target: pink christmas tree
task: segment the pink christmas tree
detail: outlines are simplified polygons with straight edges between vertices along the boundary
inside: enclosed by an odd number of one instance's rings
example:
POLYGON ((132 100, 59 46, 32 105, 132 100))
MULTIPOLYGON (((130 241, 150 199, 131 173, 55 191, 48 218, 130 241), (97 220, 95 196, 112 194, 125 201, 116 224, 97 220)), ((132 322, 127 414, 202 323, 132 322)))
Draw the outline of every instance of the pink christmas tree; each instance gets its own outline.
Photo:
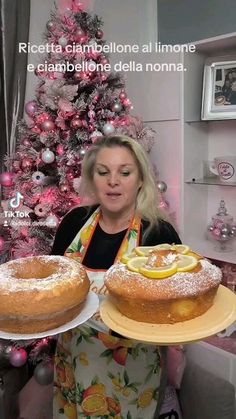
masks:
POLYGON ((80 1, 70 0, 64 10, 56 8, 46 25, 45 42, 45 56, 34 71, 39 80, 34 99, 25 104, 26 119, 19 123, 16 149, 14 153, 6 157, 6 172, 0 176, 5 199, 2 203, 2 211, 0 236, 0 250, 8 249, 8 258, 12 259, 32 255, 45 254, 49 253, 56 228, 62 217, 74 206, 81 204, 81 198, 78 194, 81 171, 81 162, 86 151, 100 136, 123 133, 137 139, 149 153, 152 145, 154 132, 149 127, 144 127, 140 119, 130 115, 131 102, 126 93, 124 80, 121 74, 109 71, 109 57, 104 51, 106 43, 103 38, 102 21, 97 15, 92 16, 83 9, 80 1), (18 214, 12 218, 12 208, 18 214))

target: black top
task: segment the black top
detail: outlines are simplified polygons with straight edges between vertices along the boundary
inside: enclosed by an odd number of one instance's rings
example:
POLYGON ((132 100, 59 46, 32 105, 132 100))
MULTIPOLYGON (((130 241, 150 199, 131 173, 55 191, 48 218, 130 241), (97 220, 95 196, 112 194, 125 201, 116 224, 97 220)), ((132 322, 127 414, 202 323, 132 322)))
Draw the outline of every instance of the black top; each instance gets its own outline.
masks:
POLYGON ((83 266, 94 269, 107 269, 114 263, 116 256, 121 244, 127 230, 122 231, 114 234, 109 234, 103 231, 98 223, 96 227, 91 241, 83 260, 83 266))
MULTIPOLYGON (((86 267, 94 269, 107 269, 112 265, 124 237, 126 230, 113 234, 105 233, 98 224, 96 228, 86 254, 83 263, 86 267)), ((72 209, 62 220, 57 230, 51 254, 56 255, 63 255, 79 231, 98 206, 94 206, 92 207, 80 207, 72 209)), ((177 233, 171 224, 160 219, 158 226, 153 228, 145 239, 144 241, 142 238, 144 233, 148 226, 148 222, 143 220, 141 223, 140 241, 139 245, 152 246, 163 243, 176 244, 180 244, 181 242, 177 233)))

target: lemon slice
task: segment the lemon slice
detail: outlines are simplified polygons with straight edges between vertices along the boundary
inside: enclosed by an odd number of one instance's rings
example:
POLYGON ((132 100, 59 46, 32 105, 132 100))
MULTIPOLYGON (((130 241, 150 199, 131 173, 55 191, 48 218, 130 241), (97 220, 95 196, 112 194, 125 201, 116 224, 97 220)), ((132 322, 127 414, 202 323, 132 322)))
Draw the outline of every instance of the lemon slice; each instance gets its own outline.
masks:
POLYGON ((156 248, 156 246, 139 246, 134 249, 134 250, 137 255, 144 256, 149 255, 150 252, 156 248))
POLYGON ((175 250, 179 253, 183 254, 187 254, 190 250, 190 247, 186 245, 180 244, 176 245, 172 245, 171 248, 175 250))
POLYGON ((140 268, 145 265, 148 259, 147 257, 141 257, 137 256, 128 260, 127 264, 127 268, 132 271, 135 272, 139 272, 140 268))
POLYGON ((170 250, 172 249, 172 245, 166 243, 162 243, 162 244, 157 245, 156 244, 155 249, 160 250, 170 250))
POLYGON ((161 267, 157 267, 149 269, 145 267, 141 267, 139 268, 139 272, 143 274, 145 277, 153 279, 161 279, 174 275, 177 271, 177 263, 175 262, 170 265, 165 266, 161 267))
POLYGON ((190 271, 196 267, 198 263, 198 261, 194 256, 179 254, 181 255, 178 255, 177 267, 177 271, 180 272, 185 272, 190 271))
POLYGON ((198 260, 203 259, 203 256, 195 252, 191 251, 189 251, 188 254, 188 256, 192 256, 196 258, 198 260))
POLYGON ((132 253, 122 255, 121 260, 121 262, 125 264, 127 263, 129 259, 136 257, 137 257, 137 254, 134 252, 130 252, 132 253))

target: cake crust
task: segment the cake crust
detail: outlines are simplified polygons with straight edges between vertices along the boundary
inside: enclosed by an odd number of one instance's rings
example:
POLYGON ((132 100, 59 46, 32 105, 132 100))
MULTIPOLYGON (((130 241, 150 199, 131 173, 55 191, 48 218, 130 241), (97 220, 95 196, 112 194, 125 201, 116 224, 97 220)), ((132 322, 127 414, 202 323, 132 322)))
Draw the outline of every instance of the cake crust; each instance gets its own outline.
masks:
POLYGON ((128 269, 126 265, 120 263, 112 266, 107 272, 105 276, 105 283, 113 302, 121 312, 121 313, 134 320, 153 323, 174 323, 192 319, 206 312, 212 305, 218 288, 221 281, 222 274, 220 269, 205 259, 200 259, 196 268, 188 272, 179 272, 169 277, 162 279, 151 279, 146 277, 139 273, 133 272, 128 269))
POLYGON ((64 256, 37 256, 18 259, 1 265, 0 280, 0 330, 16 333, 31 333, 45 331, 61 326, 71 320, 79 314, 89 291, 90 284, 85 270, 83 266, 77 262, 64 256))

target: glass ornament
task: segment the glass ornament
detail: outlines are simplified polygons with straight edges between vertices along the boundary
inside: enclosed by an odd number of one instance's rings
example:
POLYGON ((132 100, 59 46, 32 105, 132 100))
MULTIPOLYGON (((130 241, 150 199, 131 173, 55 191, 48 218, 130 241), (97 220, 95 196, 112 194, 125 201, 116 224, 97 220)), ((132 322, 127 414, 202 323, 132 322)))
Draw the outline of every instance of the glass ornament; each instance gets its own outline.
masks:
POLYGON ((215 243, 214 250, 221 252, 227 252, 232 250, 232 246, 231 243, 233 238, 236 237, 236 230, 234 236, 234 229, 233 218, 227 211, 224 200, 222 199, 219 205, 218 212, 212 217, 212 221, 207 227, 207 238, 215 243))

